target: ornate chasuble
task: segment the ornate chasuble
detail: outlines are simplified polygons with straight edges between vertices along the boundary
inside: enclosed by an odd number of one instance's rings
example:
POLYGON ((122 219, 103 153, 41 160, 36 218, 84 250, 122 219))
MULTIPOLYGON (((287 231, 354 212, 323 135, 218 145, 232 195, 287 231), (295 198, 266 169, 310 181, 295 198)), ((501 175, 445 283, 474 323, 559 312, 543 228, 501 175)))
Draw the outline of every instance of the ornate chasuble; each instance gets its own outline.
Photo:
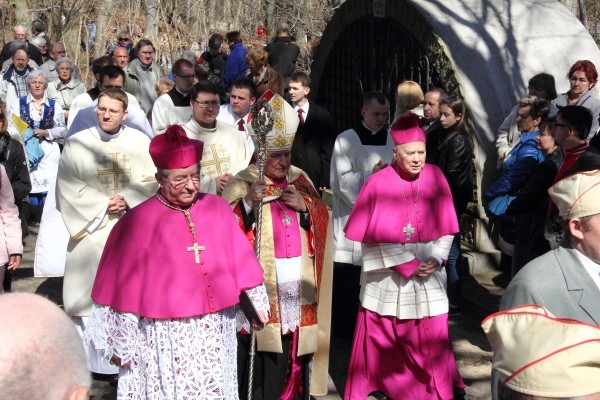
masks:
POLYGON ((110 195, 120 194, 131 209, 155 193, 157 185, 154 175, 156 170, 149 155, 149 140, 143 133, 125 126, 116 136, 107 135, 96 128, 87 129, 67 139, 59 164, 57 183, 57 205, 70 237, 66 256, 63 295, 65 309, 70 315, 79 316, 89 315, 92 303, 90 295, 100 258, 110 231, 123 214, 107 214, 107 208, 110 195))
MULTIPOLYGON (((317 350, 317 311, 320 286, 323 269, 329 216, 326 208, 317 192, 304 172, 291 165, 288 175, 288 185, 294 185, 304 198, 310 214, 310 230, 306 232, 300 228, 302 248, 301 263, 301 301, 298 356, 313 353, 317 350)), ((280 197, 283 191, 266 177, 267 185, 267 197, 262 209, 261 256, 260 261, 264 271, 265 283, 270 302, 271 316, 269 323, 260 331, 256 332, 259 351, 282 352, 281 337, 281 327, 274 248, 272 214, 270 202, 280 197)), ((253 165, 245 169, 228 182, 223 193, 223 198, 233 205, 240 227, 244 229, 240 208, 243 207, 241 200, 246 194, 251 184, 258 179, 258 169, 253 165)), ((244 233, 250 242, 254 242, 255 232, 251 230, 244 233)), ((292 217, 299 221, 301 214, 296 212, 292 217)))
POLYGON ((216 194, 216 187, 214 179, 226 173, 230 173, 234 175, 248 166, 251 156, 246 139, 236 130, 231 126, 216 120, 215 128, 209 129, 201 127, 193 118, 183 126, 188 137, 200 140, 204 142, 203 156, 200 164, 203 178, 201 179, 200 191, 208 193, 216 194))

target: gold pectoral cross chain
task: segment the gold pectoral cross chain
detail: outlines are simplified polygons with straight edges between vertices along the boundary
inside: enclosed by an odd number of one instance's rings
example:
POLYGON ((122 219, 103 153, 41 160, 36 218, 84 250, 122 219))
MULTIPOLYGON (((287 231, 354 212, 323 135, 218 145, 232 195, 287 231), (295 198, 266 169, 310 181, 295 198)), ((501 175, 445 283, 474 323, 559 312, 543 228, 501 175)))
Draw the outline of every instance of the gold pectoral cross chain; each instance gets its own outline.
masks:
POLYGON ((179 211, 183 213, 186 219, 193 241, 192 246, 187 247, 187 252, 194 252, 195 261, 196 265, 201 263, 200 251, 204 251, 206 247, 200 246, 197 242, 195 229, 195 225, 192 220, 189 210, 194 204, 188 209, 186 210, 173 206, 169 204, 163 199, 161 195, 157 194, 156 197, 163 205, 174 210, 179 211))
POLYGON ((193 245, 186 248, 188 252, 194 251, 195 263, 200 265, 201 260, 200 255, 200 251, 204 251, 206 247, 198 245, 196 238, 195 230, 195 226, 192 220, 188 210, 182 210, 185 216, 193 239, 193 245))

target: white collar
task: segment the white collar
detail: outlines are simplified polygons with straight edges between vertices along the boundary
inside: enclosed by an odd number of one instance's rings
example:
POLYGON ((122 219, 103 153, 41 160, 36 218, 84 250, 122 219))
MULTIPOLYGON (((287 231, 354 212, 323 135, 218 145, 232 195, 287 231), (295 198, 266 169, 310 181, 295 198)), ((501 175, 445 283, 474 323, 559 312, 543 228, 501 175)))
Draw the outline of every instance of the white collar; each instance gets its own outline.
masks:
POLYGON ((113 140, 119 137, 122 133, 124 129, 124 126, 122 125, 117 133, 113 134, 112 135, 105 132, 101 129, 99 125, 95 125, 100 138, 103 142, 107 142, 111 140, 113 140))
POLYGON ((577 257, 598 288, 600 290, 600 265, 589 258, 584 254, 574 248, 572 244, 571 245, 576 253, 577 257))
POLYGON ((302 108, 303 112, 303 116, 305 120, 307 116, 309 111, 309 102, 307 101, 304 105, 300 107, 301 106, 294 105, 293 109, 297 114, 298 110, 298 109, 302 108))

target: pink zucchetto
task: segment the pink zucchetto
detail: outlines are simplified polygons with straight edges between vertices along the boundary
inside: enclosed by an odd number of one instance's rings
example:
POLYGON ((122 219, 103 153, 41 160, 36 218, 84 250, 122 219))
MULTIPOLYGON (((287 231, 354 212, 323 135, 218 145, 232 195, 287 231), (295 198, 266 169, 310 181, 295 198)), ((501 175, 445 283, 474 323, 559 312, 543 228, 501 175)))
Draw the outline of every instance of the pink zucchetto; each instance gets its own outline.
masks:
POLYGON ((395 145, 398 145, 413 142, 426 142, 426 136, 419 118, 416 114, 409 112, 399 116, 392 125, 390 129, 390 133, 395 145))
POLYGON ((151 140, 149 149, 152 160, 156 167, 160 169, 171 169, 184 168, 200 162, 202 158, 204 144, 202 141, 188 138, 183 128, 178 125, 172 125, 162 134, 157 135, 151 140))

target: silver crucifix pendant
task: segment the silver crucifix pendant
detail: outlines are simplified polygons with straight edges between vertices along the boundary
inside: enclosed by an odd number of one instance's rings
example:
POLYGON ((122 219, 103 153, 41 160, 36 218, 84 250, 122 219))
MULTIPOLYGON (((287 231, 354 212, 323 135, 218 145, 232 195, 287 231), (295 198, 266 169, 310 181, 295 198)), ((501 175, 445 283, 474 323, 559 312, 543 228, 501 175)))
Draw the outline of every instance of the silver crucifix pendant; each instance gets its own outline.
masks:
POLYGON ((403 231, 406 235, 406 240, 410 240, 410 238, 412 234, 415 230, 412 226, 410 221, 409 221, 406 226, 403 227, 403 231))

